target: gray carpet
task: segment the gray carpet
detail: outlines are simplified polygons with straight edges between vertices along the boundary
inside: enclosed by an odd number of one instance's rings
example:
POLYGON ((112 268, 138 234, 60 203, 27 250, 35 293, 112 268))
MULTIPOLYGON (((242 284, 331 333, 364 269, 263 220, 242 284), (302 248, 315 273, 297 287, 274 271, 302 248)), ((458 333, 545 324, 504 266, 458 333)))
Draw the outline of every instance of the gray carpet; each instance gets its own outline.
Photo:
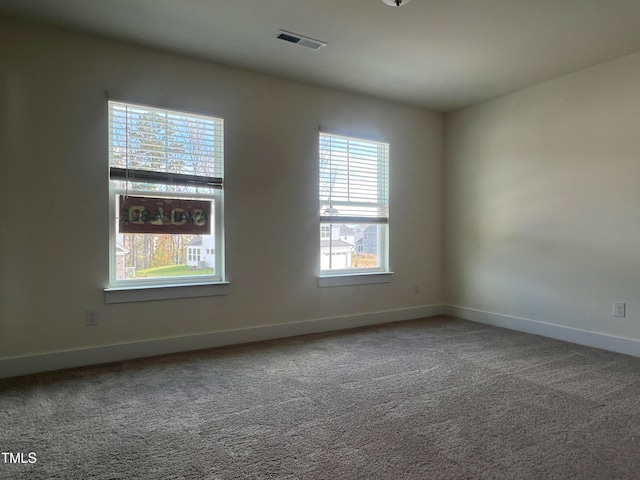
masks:
POLYGON ((442 317, 114 364, 0 381, 0 452, 35 452, 37 463, 13 464, 0 461, 0 478, 7 479, 565 479, 640 479, 640 359, 449 318, 442 317))

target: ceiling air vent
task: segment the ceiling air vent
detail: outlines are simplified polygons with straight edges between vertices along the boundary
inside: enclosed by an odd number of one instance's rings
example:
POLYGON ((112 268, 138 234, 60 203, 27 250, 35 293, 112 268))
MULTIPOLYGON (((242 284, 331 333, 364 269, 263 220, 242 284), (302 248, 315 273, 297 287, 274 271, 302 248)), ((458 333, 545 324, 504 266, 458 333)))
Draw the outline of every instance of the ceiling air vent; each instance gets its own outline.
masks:
POLYGON ((326 46, 326 42, 316 40, 293 33, 281 30, 280 30, 275 34, 275 38, 279 39, 295 44, 310 48, 314 50, 318 50, 326 46))

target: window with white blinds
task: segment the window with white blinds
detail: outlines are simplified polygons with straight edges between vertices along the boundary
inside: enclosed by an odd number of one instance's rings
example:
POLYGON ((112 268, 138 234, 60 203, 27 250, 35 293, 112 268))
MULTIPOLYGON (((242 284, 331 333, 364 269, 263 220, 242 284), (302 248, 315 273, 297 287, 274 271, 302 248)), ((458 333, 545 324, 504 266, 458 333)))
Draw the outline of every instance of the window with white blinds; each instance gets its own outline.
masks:
POLYGON ((321 230, 321 271, 333 273, 364 271, 387 271, 386 245, 389 204, 388 171, 389 145, 385 143, 321 133, 319 139, 319 182, 320 224, 330 226, 328 234, 326 227, 321 230))
POLYGON ((321 222, 330 223, 337 217, 341 220, 352 220, 357 222, 380 223, 388 223, 388 144, 326 134, 320 134, 320 188, 321 222))
POLYGON ((112 222, 110 283, 112 287, 199 283, 210 281, 222 281, 224 277, 223 266, 222 210, 224 166, 224 121, 220 118, 109 100, 109 169, 112 222), (210 235, 138 233, 124 233, 120 231, 120 198, 132 196, 211 202, 210 235))
MULTIPOLYGON (((221 187, 224 166, 223 159, 223 119, 111 101, 109 105, 110 160, 111 176, 124 178, 135 183, 162 183, 176 187, 186 184, 221 187), (149 179, 145 172, 154 172, 156 179, 149 179), (185 182, 190 177, 190 182, 185 182)), ((179 192, 181 188, 172 188, 179 192)))

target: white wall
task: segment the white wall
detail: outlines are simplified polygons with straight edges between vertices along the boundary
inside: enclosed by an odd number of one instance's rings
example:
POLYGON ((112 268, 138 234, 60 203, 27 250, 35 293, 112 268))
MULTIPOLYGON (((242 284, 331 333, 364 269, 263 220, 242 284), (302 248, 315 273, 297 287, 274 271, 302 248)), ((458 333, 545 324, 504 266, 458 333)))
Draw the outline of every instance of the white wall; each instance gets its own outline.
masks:
POLYGON ((635 54, 509 95, 449 114, 445 118, 445 250, 447 304, 504 316, 506 326, 518 319, 533 320, 569 328, 640 341, 640 54, 635 54), (612 319, 612 301, 627 301, 627 319, 612 319))
POLYGON ((0 18, 0 204, 3 212, 0 252, 0 359, 294 322, 413 308, 442 303, 442 116, 421 109, 297 83, 155 51, 0 18), (103 291, 108 282, 107 91, 121 99, 216 114, 226 119, 226 253, 230 292, 227 296, 105 305, 103 291), (318 289, 319 245, 317 185, 318 126, 327 132, 390 142, 391 170, 390 254, 393 277, 392 283, 318 289), (97 308, 100 322, 98 327, 84 327, 85 308, 97 308), (413 295, 413 282, 421 283, 421 295, 413 295))

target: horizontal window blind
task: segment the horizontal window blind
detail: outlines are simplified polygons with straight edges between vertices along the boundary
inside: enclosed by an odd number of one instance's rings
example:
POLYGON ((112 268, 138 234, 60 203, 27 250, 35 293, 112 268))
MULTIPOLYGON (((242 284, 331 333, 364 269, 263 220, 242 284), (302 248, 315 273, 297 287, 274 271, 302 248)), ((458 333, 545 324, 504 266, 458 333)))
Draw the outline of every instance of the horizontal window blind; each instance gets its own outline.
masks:
POLYGON ((131 169, 116 167, 110 167, 110 178, 113 180, 128 180, 134 182, 142 182, 175 185, 197 186, 213 188, 222 188, 222 178, 218 177, 209 177, 183 174, 131 169))
MULTIPOLYGON (((110 101, 109 108, 110 165, 116 168, 133 171, 150 171, 222 179, 224 167, 224 147, 223 120, 218 118, 110 101)), ((138 181, 154 181, 150 179, 144 180, 140 174, 138 181)))
POLYGON ((321 211, 320 217, 321 223, 388 223, 388 144, 320 133, 320 169, 319 193, 321 211))

